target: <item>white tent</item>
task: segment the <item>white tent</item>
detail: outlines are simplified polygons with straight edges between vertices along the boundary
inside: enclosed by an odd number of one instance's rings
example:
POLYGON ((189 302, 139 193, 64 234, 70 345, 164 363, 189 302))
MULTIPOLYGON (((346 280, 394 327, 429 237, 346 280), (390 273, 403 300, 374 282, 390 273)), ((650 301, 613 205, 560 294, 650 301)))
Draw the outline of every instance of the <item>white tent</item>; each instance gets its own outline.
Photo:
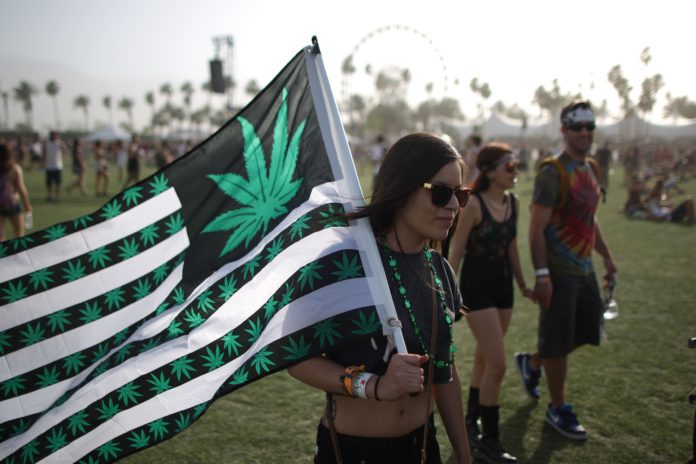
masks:
POLYGON ((101 141, 108 142, 115 141, 119 140, 126 141, 131 139, 131 135, 127 132, 112 126, 108 126, 103 128, 89 134, 82 138, 86 141, 101 141))

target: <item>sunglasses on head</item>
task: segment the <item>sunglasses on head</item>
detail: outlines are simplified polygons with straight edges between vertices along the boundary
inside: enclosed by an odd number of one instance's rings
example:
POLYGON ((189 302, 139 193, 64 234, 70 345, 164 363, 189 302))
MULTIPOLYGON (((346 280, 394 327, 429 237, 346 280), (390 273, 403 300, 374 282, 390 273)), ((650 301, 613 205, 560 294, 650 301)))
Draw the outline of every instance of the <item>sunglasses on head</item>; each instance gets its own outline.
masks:
POLYGON ((456 198, 460 208, 465 207, 471 195, 472 190, 467 188, 452 189, 452 188, 446 186, 433 184, 426 182, 421 186, 431 191, 431 200, 434 205, 440 207, 445 207, 449 202, 453 194, 456 198))
POLYGON ((590 132, 594 131, 596 127, 595 123, 573 123, 565 126, 567 127, 567 128, 575 132, 579 132, 583 129, 585 129, 589 132, 590 132))

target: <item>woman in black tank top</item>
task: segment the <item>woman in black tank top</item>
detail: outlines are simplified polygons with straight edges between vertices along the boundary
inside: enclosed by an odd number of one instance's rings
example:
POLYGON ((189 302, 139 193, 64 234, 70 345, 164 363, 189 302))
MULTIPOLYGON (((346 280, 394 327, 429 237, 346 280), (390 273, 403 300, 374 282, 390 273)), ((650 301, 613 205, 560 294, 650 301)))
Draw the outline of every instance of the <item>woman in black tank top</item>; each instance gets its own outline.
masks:
POLYGON ((516 459, 505 451, 499 440, 499 392, 505 372, 505 350, 504 337, 511 319, 513 303, 513 276, 525 297, 533 298, 533 292, 527 288, 521 269, 516 240, 517 213, 519 209, 518 199, 506 190, 514 187, 516 180, 516 165, 510 146, 503 144, 492 143, 484 146, 479 153, 476 161, 479 174, 473 187, 474 193, 469 203, 461 212, 451 246, 450 261, 458 276, 464 305, 469 309, 467 321, 477 341, 473 368, 471 376, 466 420, 471 444, 489 462, 515 463, 516 459), (480 436, 478 422, 480 417, 482 428, 480 436))

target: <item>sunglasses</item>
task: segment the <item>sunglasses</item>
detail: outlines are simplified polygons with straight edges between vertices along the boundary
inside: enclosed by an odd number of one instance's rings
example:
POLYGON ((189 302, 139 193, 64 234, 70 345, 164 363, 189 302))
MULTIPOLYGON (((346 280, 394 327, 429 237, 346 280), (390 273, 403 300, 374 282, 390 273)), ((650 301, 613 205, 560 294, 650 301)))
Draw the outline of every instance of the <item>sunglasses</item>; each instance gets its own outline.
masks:
POLYGON ((422 187, 431 191, 431 200, 434 205, 440 207, 445 207, 449 202, 453 195, 456 197, 460 208, 465 207, 471 195, 472 190, 467 188, 455 189, 446 186, 433 184, 425 182, 422 187))
POLYGON ((575 123, 564 126, 571 130, 575 132, 579 132, 583 129, 585 129, 589 132, 590 132, 594 131, 596 127, 595 123, 575 123))
POLYGON ((492 169, 495 169, 499 164, 503 164, 504 168, 504 170, 508 173, 512 173, 516 172, 518 167, 518 163, 513 159, 508 159, 506 162, 502 163, 502 161, 496 163, 492 165, 492 169))

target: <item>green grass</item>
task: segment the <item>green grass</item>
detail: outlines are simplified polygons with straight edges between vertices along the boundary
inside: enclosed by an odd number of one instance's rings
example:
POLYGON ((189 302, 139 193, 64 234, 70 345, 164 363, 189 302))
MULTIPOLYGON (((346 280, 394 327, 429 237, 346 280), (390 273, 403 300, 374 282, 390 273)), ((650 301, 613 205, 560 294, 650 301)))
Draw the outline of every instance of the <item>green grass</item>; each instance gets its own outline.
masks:
MULTIPOLYGON (((519 297, 507 339, 509 367, 502 391, 501 427, 503 443, 523 463, 666 463, 685 462, 691 454, 691 419, 694 409, 686 401, 687 394, 696 384, 696 351, 686 348, 687 339, 696 335, 696 280, 692 274, 696 260, 696 228, 628 219, 617 212, 625 198, 620 174, 613 176, 607 203, 601 205, 599 215, 605 235, 614 253, 620 272, 616 295, 621 317, 607 323, 608 340, 599 348, 587 347, 570 356, 567 397, 575 406, 581 421, 589 430, 589 441, 576 444, 557 435, 543 421, 547 396, 545 390, 539 403, 532 402, 523 394, 511 357, 515 351, 534 349, 536 339, 537 307, 519 297)), ((303 463, 312 461, 316 424, 323 408, 324 394, 309 388, 282 372, 260 381, 217 401, 196 424, 171 440, 127 458, 129 464, 170 464, 174 462, 303 463)), ((88 196, 64 195, 59 204, 46 203, 43 174, 35 171, 26 174, 37 229, 96 210, 105 200, 93 198, 93 178, 88 176, 88 196)), ((516 190, 523 205, 518 238, 523 265, 528 281, 532 279, 527 240, 528 206, 532 187, 531 177, 523 176, 516 190)), ((464 395, 472 359, 473 340, 465 321, 455 328, 459 348, 457 363, 463 378, 464 395)), ((444 459, 453 463, 449 444, 441 426, 439 436, 444 459)), ((364 188, 368 193, 371 181, 369 168, 361 167, 364 188)), ((696 179, 683 184, 687 191, 696 193, 696 179)), ((71 173, 66 173, 66 184, 72 181, 71 173)))

